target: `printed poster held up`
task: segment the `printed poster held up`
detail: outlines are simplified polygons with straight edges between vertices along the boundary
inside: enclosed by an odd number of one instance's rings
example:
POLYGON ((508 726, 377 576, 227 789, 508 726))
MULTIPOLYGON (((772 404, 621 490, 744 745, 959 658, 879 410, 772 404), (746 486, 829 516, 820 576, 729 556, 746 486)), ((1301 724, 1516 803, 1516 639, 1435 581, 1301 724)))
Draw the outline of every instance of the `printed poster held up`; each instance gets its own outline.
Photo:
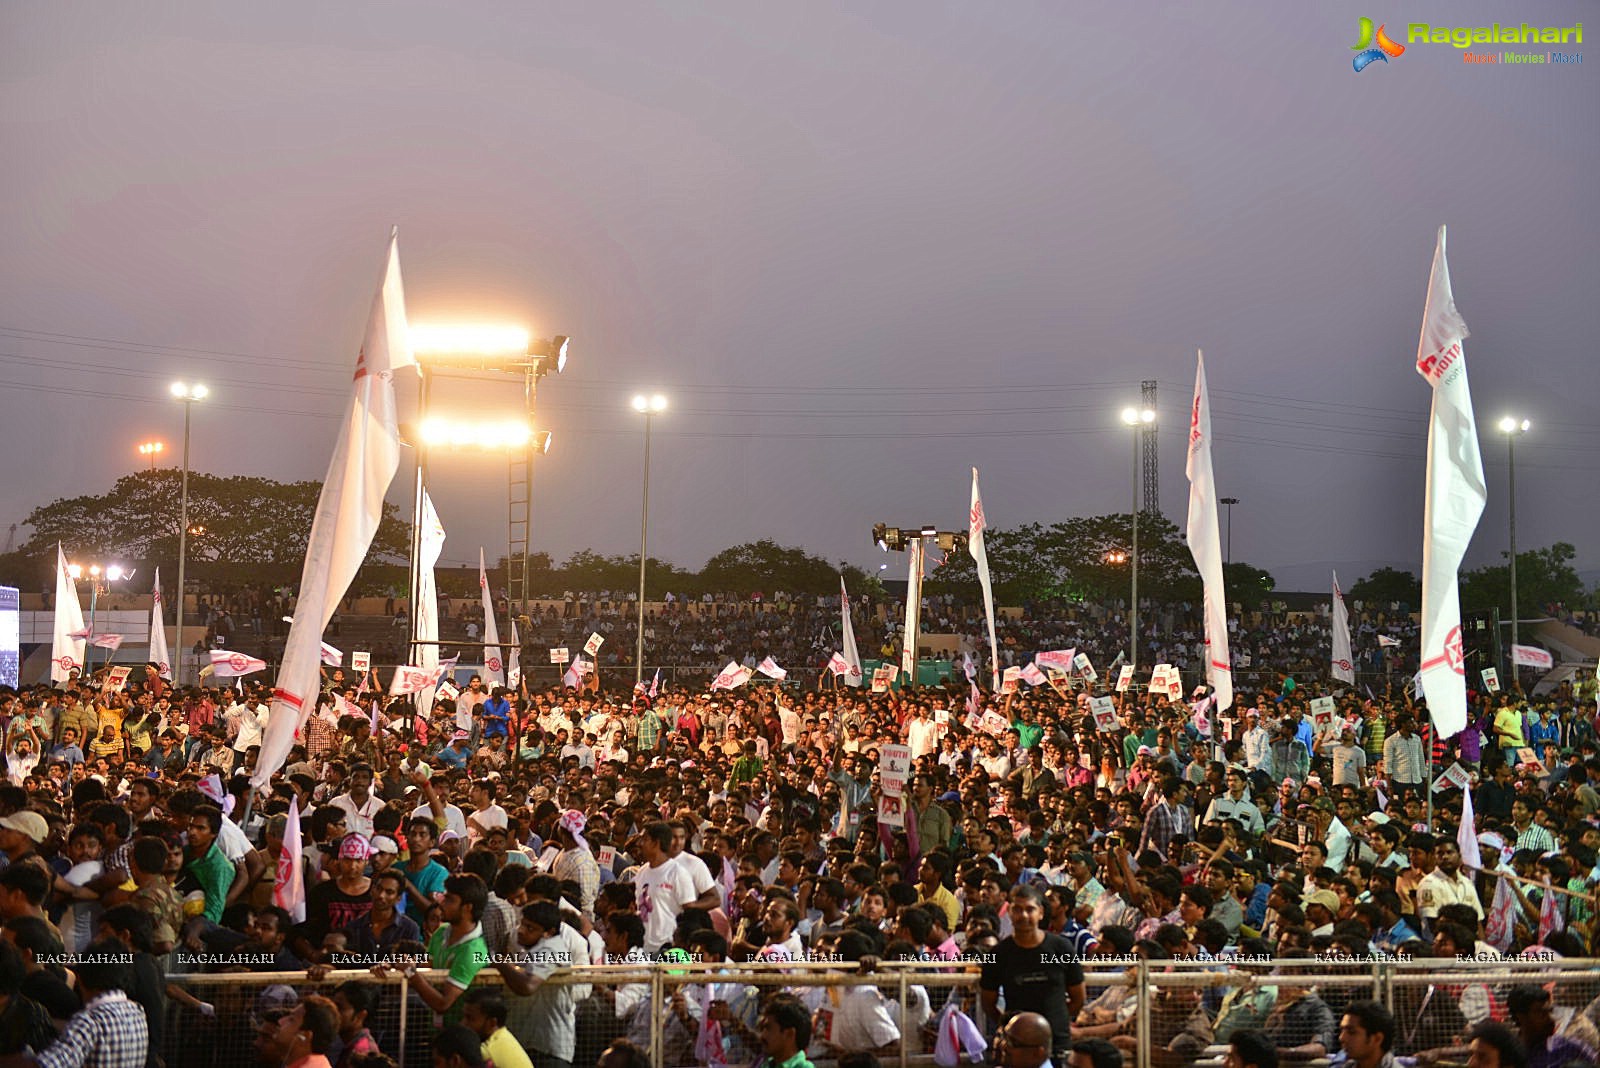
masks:
POLYGON ((1129 689, 1134 675, 1135 669, 1132 665, 1125 665, 1120 668, 1115 688, 1117 692, 1124 693, 1129 689))
POLYGON ((895 797, 903 797, 911 766, 911 751, 909 746, 896 744, 883 746, 880 751, 879 766, 881 787, 885 794, 895 797))

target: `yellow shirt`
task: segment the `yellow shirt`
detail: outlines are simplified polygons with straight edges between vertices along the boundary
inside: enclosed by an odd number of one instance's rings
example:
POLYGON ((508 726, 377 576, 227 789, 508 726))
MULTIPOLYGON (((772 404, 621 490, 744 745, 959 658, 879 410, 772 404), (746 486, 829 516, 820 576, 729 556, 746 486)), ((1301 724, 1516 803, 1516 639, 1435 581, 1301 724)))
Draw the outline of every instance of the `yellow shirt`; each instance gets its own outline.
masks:
POLYGON ((485 1059, 493 1064, 494 1068, 533 1068, 531 1060, 526 1052, 507 1027, 500 1027, 482 1045, 482 1052, 485 1059))
POLYGON ((947 918, 947 930, 954 932, 958 928, 960 907, 958 901, 952 892, 941 884, 933 895, 927 895, 924 891, 922 885, 917 883, 919 903, 930 903, 935 904, 942 908, 947 918))
POLYGON ((1525 746, 1522 715, 1518 710, 1510 706, 1504 706, 1497 712, 1494 721, 1494 727, 1497 742, 1501 748, 1520 748, 1525 746))

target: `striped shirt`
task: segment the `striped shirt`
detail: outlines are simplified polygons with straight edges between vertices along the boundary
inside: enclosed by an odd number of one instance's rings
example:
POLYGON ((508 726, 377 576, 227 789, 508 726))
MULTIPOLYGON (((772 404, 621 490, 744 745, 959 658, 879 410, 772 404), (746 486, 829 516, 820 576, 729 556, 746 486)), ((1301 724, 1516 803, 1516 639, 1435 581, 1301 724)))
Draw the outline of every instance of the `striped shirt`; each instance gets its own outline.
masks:
POLYGON ((41 1068, 144 1068, 149 1038, 144 1008, 120 991, 110 991, 98 995, 73 1016, 58 1041, 34 1056, 41 1068))

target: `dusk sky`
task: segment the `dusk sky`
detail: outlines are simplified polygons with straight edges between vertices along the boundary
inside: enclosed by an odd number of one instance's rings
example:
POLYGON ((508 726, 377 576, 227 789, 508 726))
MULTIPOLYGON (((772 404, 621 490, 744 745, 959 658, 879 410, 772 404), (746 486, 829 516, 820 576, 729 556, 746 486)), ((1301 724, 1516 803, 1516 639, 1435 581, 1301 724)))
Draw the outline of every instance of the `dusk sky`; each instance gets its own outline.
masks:
MULTIPOLYGON (((1525 549, 1571 540, 1584 570, 1600 569, 1596 343, 1600 60, 1525 66, 1467 64, 1451 44, 1414 43, 1393 60, 1352 71, 1358 16, 1369 15, 1404 45, 1406 23, 1574 25, 1595 9, 1582 3, 1245 4, 803 3, 389 3, 8 3, 0 24, 0 387, 6 389, 0 531, 56 497, 101 492, 140 464, 139 441, 181 442, 182 408, 166 394, 174 378, 206 381, 213 397, 194 410, 193 468, 292 480, 323 477, 391 225, 397 225, 411 322, 503 321, 574 338, 568 373, 541 383, 539 421, 556 435, 535 476, 534 550, 637 552, 643 424, 628 401, 640 389, 670 396, 653 438, 650 554, 693 568, 727 545, 765 537, 875 569, 871 524, 962 526, 974 464, 992 526, 1128 510, 1132 445, 1117 416, 1147 378, 1160 381, 1162 506, 1181 525, 1187 501, 1182 449, 1197 346, 1207 353, 1218 493, 1235 497, 1232 556, 1272 569, 1282 589, 1326 589, 1330 565, 1348 585, 1378 566, 1419 567, 1428 386, 1413 366, 1436 227, 1449 225, 1449 257, 1491 497, 1464 566, 1496 562, 1506 546, 1506 443, 1493 424, 1509 411, 1534 421, 1517 447, 1518 543, 1525 549)), ((507 534, 505 461, 461 452, 437 458, 433 494, 447 532, 446 565, 504 554, 507 534)), ((437 409, 516 411, 521 385, 438 385, 437 409)), ((405 464, 390 499, 410 500, 405 464)))

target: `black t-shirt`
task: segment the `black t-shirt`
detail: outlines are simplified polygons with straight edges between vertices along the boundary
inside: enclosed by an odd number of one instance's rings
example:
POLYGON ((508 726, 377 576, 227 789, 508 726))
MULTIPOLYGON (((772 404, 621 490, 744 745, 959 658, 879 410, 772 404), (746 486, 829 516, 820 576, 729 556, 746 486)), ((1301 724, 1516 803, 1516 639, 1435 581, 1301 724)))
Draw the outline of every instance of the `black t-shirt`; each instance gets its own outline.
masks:
POLYGON ((81 999, 67 984, 64 979, 49 969, 45 969, 28 975, 23 979, 20 990, 23 995, 42 1005, 54 1019, 67 1020, 82 1007, 81 999))
POLYGON ((1069 988, 1085 983, 1084 971, 1071 943, 1059 934, 1046 933, 1042 942, 1031 949, 1018 946, 1014 937, 1008 937, 997 946, 993 958, 982 965, 980 984, 982 989, 1003 991, 1006 1013, 1033 1012, 1043 1016, 1051 1023, 1054 1051, 1064 1051, 1068 1046, 1071 1018, 1066 998, 1069 988))

